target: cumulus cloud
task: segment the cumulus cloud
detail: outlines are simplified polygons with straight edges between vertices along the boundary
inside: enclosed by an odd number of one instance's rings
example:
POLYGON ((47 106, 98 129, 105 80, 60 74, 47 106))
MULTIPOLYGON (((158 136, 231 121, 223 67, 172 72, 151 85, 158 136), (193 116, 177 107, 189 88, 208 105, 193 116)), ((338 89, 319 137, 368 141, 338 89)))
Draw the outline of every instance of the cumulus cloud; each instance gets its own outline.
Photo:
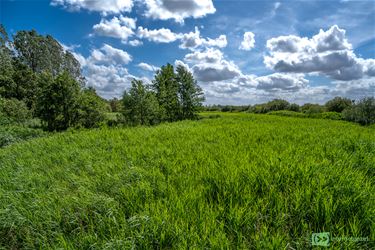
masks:
POLYGON ((187 62, 193 65, 191 69, 198 81, 207 82, 228 80, 240 75, 241 72, 237 66, 233 62, 225 60, 222 52, 220 50, 209 48, 204 51, 196 51, 192 53, 187 54, 184 59, 187 62))
POLYGON ((239 49, 249 51, 253 48, 254 48, 255 44, 255 37, 254 33, 250 32, 245 32, 243 36, 243 41, 242 41, 240 46, 239 49))
POLYGON ((133 31, 136 27, 136 19, 131 18, 120 15, 119 17, 114 17, 110 20, 102 19, 99 24, 95 24, 93 27, 94 33, 100 36, 103 36, 117 38, 121 39, 124 43, 128 40, 128 38, 134 35, 134 31, 133 31))
POLYGON ((100 12, 105 15, 108 14, 117 14, 123 12, 130 12, 133 6, 133 0, 52 0, 51 5, 56 6, 61 6, 71 11, 78 11, 82 9, 86 9, 90 11, 100 12))
POLYGON ((274 73, 274 74, 263 76, 258 77, 254 80, 257 82, 257 87, 258 89, 262 89, 268 91, 278 91, 282 90, 289 91, 295 91, 300 89, 306 87, 309 81, 305 79, 303 74, 290 74, 274 73))
POLYGON ((221 35, 215 39, 207 38, 202 38, 199 31, 198 27, 195 27, 195 31, 183 34, 180 34, 181 43, 179 47, 184 49, 188 49, 193 50, 200 46, 211 47, 216 47, 223 48, 227 46, 227 40, 226 35, 221 35))
POLYGON ((114 64, 127 64, 132 61, 132 57, 127 52, 120 49, 114 48, 107 44, 104 44, 102 48, 92 50, 91 54, 88 60, 93 63, 114 64))
POLYGON ((179 37, 179 35, 173 32, 169 29, 164 28, 151 30, 142 27, 138 27, 138 31, 137 33, 139 38, 145 39, 158 43, 168 43, 176 41, 179 37))
POLYGON ((141 64, 140 62, 137 66, 142 69, 146 71, 149 71, 154 72, 158 70, 159 68, 153 65, 152 65, 142 62, 141 64))
POLYGON ((267 47, 269 51, 269 55, 265 56, 264 61, 266 66, 280 72, 299 73, 317 73, 331 78, 337 80, 349 81, 373 75, 373 64, 372 59, 365 60, 357 57, 352 50, 352 46, 345 37, 345 30, 340 29, 336 24, 326 31, 321 30, 318 34, 314 36, 310 39, 305 37, 292 36, 281 36, 267 41, 267 47))
POLYGON ((136 39, 129 41, 128 44, 134 47, 137 47, 143 45, 143 42, 137 39, 136 39))
POLYGON ((208 14, 213 14, 216 10, 213 4, 212 0, 183 0, 185 1, 177 0, 145 0, 146 10, 147 8, 145 15, 150 18, 164 20, 173 19, 179 23, 183 23, 185 18, 191 17, 196 18, 200 18, 205 16, 208 14))
POLYGON ((76 52, 72 52, 73 54, 80 63, 88 85, 94 87, 102 97, 107 98, 117 97, 121 96, 124 90, 129 87, 132 79, 137 77, 132 76, 124 65, 128 64, 132 61, 132 57, 127 52, 117 48, 115 48, 105 43, 101 48, 92 50, 88 57, 86 57, 76 52))
POLYGON ((198 48, 207 47, 217 47, 222 48, 227 46, 227 40, 225 35, 221 35, 215 39, 207 38, 202 38, 200 35, 200 31, 196 26, 194 32, 185 33, 175 33, 169 29, 165 28, 149 30, 149 29, 142 27, 138 27, 137 35, 141 39, 145 39, 153 42, 160 43, 169 43, 174 42, 178 40, 181 41, 180 48, 194 50, 198 48))

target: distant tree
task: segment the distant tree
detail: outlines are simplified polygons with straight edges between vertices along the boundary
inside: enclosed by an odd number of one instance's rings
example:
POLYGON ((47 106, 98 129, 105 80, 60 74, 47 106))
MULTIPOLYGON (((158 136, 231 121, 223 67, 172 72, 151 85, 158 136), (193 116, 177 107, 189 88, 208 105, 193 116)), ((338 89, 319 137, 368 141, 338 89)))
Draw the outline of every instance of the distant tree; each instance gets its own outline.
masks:
POLYGON ((109 104, 112 112, 120 112, 121 110, 121 101, 116 98, 112 98, 114 99, 109 100, 109 104))
POLYGON ((289 105, 288 110, 296 112, 300 112, 300 106, 297 104, 293 103, 289 105))
POLYGON ((90 87, 83 90, 79 97, 78 103, 79 107, 78 106, 79 112, 79 124, 86 128, 90 128, 98 126, 102 122, 103 122, 105 117, 105 113, 107 110, 107 105, 103 99, 98 96, 94 88, 90 87))
POLYGON ((375 124, 375 98, 373 97, 366 97, 368 98, 364 98, 357 103, 348 108, 346 108, 343 112, 343 116, 344 120, 355 122, 356 122, 362 125, 366 125, 375 124))
POLYGON ((141 80, 133 79, 131 88, 127 93, 125 90, 123 97, 123 112, 126 122, 131 125, 151 125, 155 124, 159 122, 159 106, 158 102, 154 93, 145 86, 141 80))
POLYGON ((174 70, 174 67, 170 64, 165 65, 167 66, 162 66, 160 70, 158 70, 153 81, 153 89, 155 90, 157 99, 160 107, 161 120, 170 121, 177 121, 180 117, 181 110, 178 93, 179 93, 179 87, 174 70))
POLYGON ((202 109, 202 104, 205 99, 202 89, 198 85, 191 72, 181 65, 179 65, 176 70, 177 72, 176 78, 179 85, 179 93, 181 108, 181 119, 193 119, 196 115, 196 113, 202 109))
POLYGON ((79 103, 80 87, 79 83, 66 72, 64 72, 56 77, 51 83, 45 86, 38 99, 37 109, 37 113, 41 120, 46 123, 48 131, 60 131, 77 125, 79 121, 79 103))
POLYGON ((318 104, 307 103, 301 106, 301 111, 306 114, 309 115, 321 113, 325 111, 325 107, 318 104))
POLYGON ((346 98, 339 97, 335 97, 335 98, 329 101, 325 104, 327 111, 332 112, 341 112, 345 109, 351 106, 352 105, 352 101, 350 99, 346 98))

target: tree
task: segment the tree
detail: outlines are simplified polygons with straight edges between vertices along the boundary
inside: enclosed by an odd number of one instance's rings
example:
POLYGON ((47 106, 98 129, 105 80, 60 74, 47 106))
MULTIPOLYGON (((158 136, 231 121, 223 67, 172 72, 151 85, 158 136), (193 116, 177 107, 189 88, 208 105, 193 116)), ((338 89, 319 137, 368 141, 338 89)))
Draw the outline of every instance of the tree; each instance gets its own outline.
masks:
POLYGON ((205 98, 202 89, 198 85, 191 72, 183 66, 179 65, 176 70, 177 72, 176 78, 179 85, 179 93, 181 108, 181 119, 191 119, 195 118, 197 112, 202 109, 202 103, 205 98))
POLYGON ((24 102, 13 98, 11 99, 5 99, 0 98, 0 112, 1 114, 15 122, 23 122, 30 118, 31 118, 31 113, 24 102))
POLYGON ((112 112, 120 112, 121 110, 121 101, 116 98, 112 98, 114 99, 109 100, 109 104, 112 112))
POLYGON ((15 84, 13 80, 13 75, 14 71, 12 63, 12 55, 11 51, 8 46, 10 45, 10 43, 8 35, 3 25, 1 23, 0 26, 0 95, 7 98, 7 94, 9 90, 14 88, 15 84))
POLYGON ((304 113, 308 115, 316 114, 324 112, 324 107, 318 104, 306 103, 305 104, 301 106, 301 111, 304 113))
POLYGON ((44 87, 38 99, 37 110, 38 115, 47 125, 47 129, 51 131, 60 131, 77 125, 79 121, 79 104, 78 100, 80 92, 80 87, 79 83, 66 72, 64 72, 56 77, 52 82, 44 87))
POLYGON ((293 103, 289 105, 288 110, 296 112, 300 112, 300 106, 298 104, 294 103, 293 103))
POLYGON ((131 125, 151 125, 155 124, 159 122, 159 107, 158 102, 154 93, 145 86, 141 80, 132 79, 132 86, 129 92, 124 91, 123 100, 123 112, 126 122, 131 125))
POLYGON ((352 101, 350 99, 346 98, 339 97, 335 97, 335 98, 329 101, 325 104, 326 109, 330 112, 336 112, 340 113, 345 109, 351 106, 352 105, 352 101))
POLYGON ((84 85, 84 79, 81 74, 81 66, 77 59, 69 52, 65 50, 59 42, 49 35, 45 37, 39 34, 34 30, 29 31, 18 31, 13 38, 14 42, 14 46, 17 52, 19 60, 30 68, 33 72, 38 73, 45 71, 51 73, 54 77, 63 72, 67 72, 72 77, 81 84, 84 85))
POLYGON ((366 97, 368 98, 364 98, 357 103, 348 108, 343 111, 343 116, 344 120, 360 123, 362 125, 366 125, 375 124, 375 98, 373 97, 366 97))
POLYGON ((153 89, 155 90, 158 103, 159 103, 160 109, 161 120, 170 121, 170 122, 178 120, 180 117, 180 106, 178 93, 179 91, 179 87, 174 70, 174 67, 170 64, 165 65, 167 66, 162 66, 160 70, 158 70, 153 81, 153 89))
POLYGON ((90 87, 83 90, 79 97, 79 124, 86 128, 90 128, 98 126, 102 122, 104 121, 107 105, 102 98, 98 96, 94 88, 90 87))

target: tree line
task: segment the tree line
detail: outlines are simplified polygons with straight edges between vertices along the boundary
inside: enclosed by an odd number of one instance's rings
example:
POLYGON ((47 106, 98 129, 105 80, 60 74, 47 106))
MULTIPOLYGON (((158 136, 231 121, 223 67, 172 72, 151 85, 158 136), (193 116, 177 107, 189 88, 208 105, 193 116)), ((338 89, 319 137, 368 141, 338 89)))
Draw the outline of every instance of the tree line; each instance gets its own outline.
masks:
POLYGON ((186 119, 194 119, 201 108, 204 98, 202 90, 198 85, 191 72, 182 66, 175 68, 169 64, 162 67, 156 74, 151 84, 146 84, 140 80, 134 79, 131 83, 131 88, 125 92, 121 101, 115 99, 108 101, 100 97, 93 88, 85 86, 86 82, 82 74, 80 64, 73 54, 65 50, 59 42, 50 35, 42 36, 34 30, 28 31, 19 31, 10 39, 4 27, 0 23, 0 118, 5 117, 20 121, 32 118, 37 118, 41 120, 43 128, 50 131, 58 131, 80 127, 90 128, 98 126, 104 122, 106 113, 116 111, 121 113, 120 121, 128 125, 151 125, 166 121, 171 122, 186 119))
POLYGON ((302 105, 299 105, 295 103, 289 103, 288 101, 281 99, 275 99, 265 103, 260 104, 236 106, 232 105, 215 105, 205 106, 205 111, 236 112, 246 112, 260 114, 264 114, 276 112, 279 112, 278 114, 282 114, 290 116, 302 116, 316 118, 324 118, 338 120, 345 120, 358 123, 362 125, 369 125, 375 123, 375 98, 370 96, 369 97, 365 97, 360 100, 353 100, 343 97, 335 97, 327 102, 323 105, 312 103, 306 103, 302 105), (279 111, 289 111, 289 113, 285 112, 281 113, 279 111))

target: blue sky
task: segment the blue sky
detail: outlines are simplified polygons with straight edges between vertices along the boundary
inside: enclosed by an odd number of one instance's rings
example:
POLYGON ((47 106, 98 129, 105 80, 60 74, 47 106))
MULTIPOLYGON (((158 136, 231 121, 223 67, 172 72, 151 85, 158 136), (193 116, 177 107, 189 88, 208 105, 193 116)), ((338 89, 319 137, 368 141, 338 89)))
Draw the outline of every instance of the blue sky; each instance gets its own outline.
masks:
POLYGON ((307 1, 297 0, 280 1, 178 0, 40 0, 34 1, 0 0, 0 21, 12 35, 19 30, 36 29, 39 33, 52 35, 79 59, 89 86, 94 86, 100 95, 106 98, 119 97, 130 85, 131 78, 140 78, 147 82, 151 81, 155 70, 168 62, 175 65, 183 64, 191 70, 204 90, 208 104, 252 104, 279 98, 298 103, 315 102, 322 103, 331 98, 338 95, 356 99, 365 96, 375 95, 375 1, 307 1))

